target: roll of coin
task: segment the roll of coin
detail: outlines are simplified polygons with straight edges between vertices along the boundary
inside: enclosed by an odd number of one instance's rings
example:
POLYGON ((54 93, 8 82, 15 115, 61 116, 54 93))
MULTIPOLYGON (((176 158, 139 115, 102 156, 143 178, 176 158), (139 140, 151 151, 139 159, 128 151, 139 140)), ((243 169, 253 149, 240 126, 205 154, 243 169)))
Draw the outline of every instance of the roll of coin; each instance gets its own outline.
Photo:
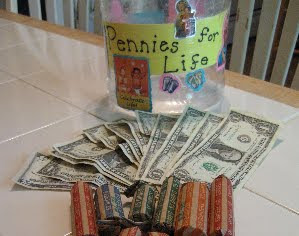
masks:
POLYGON ((120 234, 120 236, 145 236, 145 234, 138 228, 140 227, 130 227, 132 228, 127 228, 122 230, 120 234))
POLYGON ((218 177, 212 182, 210 194, 209 220, 209 224, 208 235, 211 236, 234 236, 234 224, 233 201, 233 190, 231 181, 223 175, 218 177))
POLYGON ((77 236, 82 236, 87 235, 94 236, 98 236, 98 231, 97 227, 96 220, 95 208, 93 200, 93 191, 90 186, 86 183, 80 181, 73 185, 71 192, 71 211, 72 231, 72 235, 77 236))
POLYGON ((177 206, 175 218, 175 236, 181 236, 196 235, 205 236, 207 235, 208 221, 209 194, 209 192, 207 184, 202 182, 190 182, 182 185, 180 189, 179 196, 177 202, 177 206))
POLYGON ((100 228, 99 231, 100 236, 119 236, 121 231, 121 226, 114 226, 116 227, 112 226, 114 227, 109 227, 109 229, 104 229, 104 230, 100 228))
POLYGON ((146 235, 149 236, 170 236, 168 234, 159 232, 150 232, 146 235))
POLYGON ((155 208, 155 201, 156 191, 155 187, 148 184, 144 184, 139 187, 135 193, 132 202, 128 218, 136 222, 141 222, 152 221, 153 216, 155 208))
POLYGON ((180 181, 177 177, 172 176, 166 179, 165 179, 162 185, 155 214, 154 215, 153 224, 153 228, 158 231, 160 232, 164 232, 169 234, 173 233, 174 229, 174 221, 176 209, 176 205, 179 192, 180 185, 180 181))
POLYGON ((120 192, 118 188, 114 186, 107 184, 100 186, 96 191, 95 197, 94 200, 95 200, 96 214, 98 220, 117 220, 124 217, 123 205, 122 204, 120 192))

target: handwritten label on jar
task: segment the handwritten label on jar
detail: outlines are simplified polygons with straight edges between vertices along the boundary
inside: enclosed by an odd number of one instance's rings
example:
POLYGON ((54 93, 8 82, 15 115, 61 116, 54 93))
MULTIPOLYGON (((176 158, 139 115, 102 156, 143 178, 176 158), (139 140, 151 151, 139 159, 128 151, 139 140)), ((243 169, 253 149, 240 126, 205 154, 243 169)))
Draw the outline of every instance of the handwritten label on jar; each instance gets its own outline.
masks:
POLYGON ((219 52, 222 46, 222 40, 223 24, 227 11, 225 11, 217 15, 211 17, 196 19, 196 32, 194 36, 186 38, 178 39, 174 38, 175 32, 174 24, 132 24, 105 22, 104 25, 106 45, 108 54, 109 66, 113 68, 113 54, 126 56, 143 57, 148 58, 150 66, 151 75, 159 75, 167 73, 186 73, 216 64, 219 52))

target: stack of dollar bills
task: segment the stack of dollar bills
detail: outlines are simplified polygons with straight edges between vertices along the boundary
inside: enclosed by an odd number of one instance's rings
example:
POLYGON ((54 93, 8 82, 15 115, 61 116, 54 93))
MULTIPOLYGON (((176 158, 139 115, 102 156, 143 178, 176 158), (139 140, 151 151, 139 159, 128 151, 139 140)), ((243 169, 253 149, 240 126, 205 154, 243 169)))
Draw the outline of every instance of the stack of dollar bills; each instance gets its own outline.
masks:
POLYGON ((278 122, 272 122, 266 119, 253 115, 231 110, 226 117, 208 112, 204 112, 188 106, 183 113, 174 115, 149 113, 136 110, 136 120, 120 120, 116 122, 104 123, 83 131, 82 135, 69 142, 54 145, 51 153, 46 155, 41 153, 34 154, 16 176, 13 180, 18 184, 33 189, 69 190, 74 182, 81 180, 99 186, 105 183, 113 184, 123 191, 137 180, 141 180, 153 184, 161 185, 165 178, 172 175, 180 178, 182 182, 195 181, 204 181, 210 183, 218 176, 222 174, 231 179, 234 189, 240 189, 252 174, 262 162, 272 147, 277 138, 278 132, 280 126, 278 122))

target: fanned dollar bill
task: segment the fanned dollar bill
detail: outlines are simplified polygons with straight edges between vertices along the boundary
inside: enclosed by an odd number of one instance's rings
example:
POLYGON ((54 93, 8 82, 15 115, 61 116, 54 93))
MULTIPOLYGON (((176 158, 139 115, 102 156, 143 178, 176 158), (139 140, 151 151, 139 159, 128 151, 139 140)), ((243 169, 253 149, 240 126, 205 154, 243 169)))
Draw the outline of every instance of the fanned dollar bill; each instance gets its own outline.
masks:
POLYGON ((121 150, 113 150, 105 149, 104 145, 96 144, 92 142, 86 137, 81 136, 76 139, 70 142, 62 144, 58 144, 53 146, 54 149, 61 153, 80 160, 89 160, 95 162, 102 169, 106 172, 116 177, 129 185, 133 183, 137 170, 136 166, 131 164, 127 157, 123 154, 121 150))
POLYGON ((149 140, 149 136, 147 136, 141 133, 140 129, 137 122, 135 121, 126 121, 126 122, 129 126, 133 135, 139 146, 142 153, 144 154, 144 152, 148 143, 149 140))
MULTIPOLYGON (((184 146, 182 148, 175 156, 168 166, 168 167, 165 173, 167 174, 168 170, 169 170, 182 158, 184 158, 202 142, 205 138, 216 130, 224 119, 222 116, 214 114, 208 114, 207 119, 204 120, 202 124, 197 126, 195 130, 184 146)), ((162 182, 165 178, 165 174, 162 180, 162 182)))
POLYGON ((132 151, 129 145, 129 143, 128 145, 125 141, 124 143, 121 143, 118 145, 119 147, 123 152, 128 159, 137 166, 139 166, 139 164, 136 160, 132 151))
POLYGON ((174 175, 180 178, 184 181, 192 181, 197 180, 211 182, 219 175, 223 174, 231 179, 234 189, 238 189, 242 187, 255 170, 262 162, 264 158, 271 149, 276 139, 278 133, 279 127, 278 123, 268 121, 264 119, 236 111, 231 111, 223 123, 216 132, 208 137, 196 148, 174 166, 168 175, 174 175))
POLYGON ((83 131, 84 133, 92 142, 97 143, 101 142, 107 147, 114 150, 116 149, 118 144, 122 142, 122 139, 120 138, 111 131, 110 130, 106 128, 104 124, 102 124, 85 130, 83 131))
POLYGON ((78 165, 83 164, 92 166, 96 168, 98 172, 105 176, 105 178, 111 179, 118 182, 122 184, 127 184, 127 183, 116 177, 110 174, 105 172, 96 162, 88 160, 80 159, 76 159, 72 157, 54 150, 54 151, 51 152, 51 156, 55 157, 69 163, 73 165, 78 165))
POLYGON ((73 165, 67 162, 52 156, 48 156, 49 162, 39 170, 35 173, 42 176, 43 176, 61 180, 67 182, 75 182, 80 181, 89 182, 94 184, 98 186, 108 183, 118 187, 123 191, 125 190, 125 187, 121 185, 116 182, 106 178, 100 173, 98 171, 95 167, 89 165, 81 164, 73 165))
POLYGON ((88 138, 82 135, 69 142, 54 145, 53 148, 59 152, 63 153, 72 157, 76 159, 82 159, 94 161, 97 158, 111 151, 111 150, 107 148, 104 144, 100 143, 95 143, 91 142, 88 138))
POLYGON ((30 189, 47 190, 70 190, 72 186, 72 184, 59 180, 38 175, 34 172, 38 171, 41 168, 47 165, 50 161, 46 156, 40 153, 36 153, 26 162, 24 166, 19 172, 13 179, 14 182, 22 186, 30 189))
POLYGON ((106 128, 107 128, 126 141, 130 147, 135 157, 137 162, 139 163, 143 154, 142 153, 140 147, 137 142, 132 133, 130 127, 126 122, 127 121, 119 121, 117 122, 111 123, 107 123, 105 124, 106 128))
POLYGON ((84 133, 92 142, 97 143, 101 143, 101 142, 107 147, 114 150, 118 148, 121 148, 124 153, 129 159, 130 161, 136 165, 140 165, 139 164, 134 157, 134 155, 129 145, 122 139, 114 133, 108 129, 106 128, 104 124, 102 124, 86 130, 85 129, 84 133))
POLYGON ((177 120, 177 117, 168 116, 164 115, 160 114, 162 115, 159 115, 156 123, 153 129, 147 148, 139 166, 136 176, 137 180, 141 179, 144 174, 144 172, 148 166, 154 156, 155 153, 160 149, 166 138, 168 134, 173 127, 177 120))
POLYGON ((166 139, 162 146, 153 158, 153 159, 145 171, 144 177, 142 179, 151 183, 157 184, 161 184, 163 176, 168 165, 172 160, 175 156, 182 148, 195 130, 197 126, 201 126, 203 122, 207 117, 207 113, 203 112, 191 107, 186 107, 183 113, 180 117, 171 131, 166 138, 166 139))
POLYGON ((61 153, 55 150, 51 152, 51 156, 53 156, 57 158, 67 162, 73 165, 84 164, 94 166, 96 169, 97 167, 98 172, 102 172, 103 170, 99 167, 96 165, 94 161, 81 159, 76 159, 68 155, 64 154, 61 153))
POLYGON ((139 110, 135 111, 138 124, 140 131, 144 134, 150 136, 152 131, 153 130, 158 117, 158 114, 148 113, 150 112, 138 111, 139 110))

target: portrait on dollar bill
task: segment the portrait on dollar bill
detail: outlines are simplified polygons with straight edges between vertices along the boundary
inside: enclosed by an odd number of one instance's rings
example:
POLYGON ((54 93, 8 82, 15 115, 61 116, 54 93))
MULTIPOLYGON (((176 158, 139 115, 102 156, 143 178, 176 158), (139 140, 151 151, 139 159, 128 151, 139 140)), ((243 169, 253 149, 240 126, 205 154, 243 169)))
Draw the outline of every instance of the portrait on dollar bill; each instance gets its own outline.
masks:
POLYGON ((122 153, 118 150, 117 150, 113 152, 108 153, 110 154, 103 155, 103 157, 102 158, 108 163, 111 168, 121 169, 122 170, 128 166, 129 164, 130 166, 130 161, 125 158, 121 158, 123 157, 122 153))
POLYGON ((220 142, 215 142, 217 143, 213 143, 206 151, 207 152, 209 156, 213 157, 221 161, 232 163, 236 165, 239 163, 244 155, 244 153, 234 148, 228 146, 220 142))

